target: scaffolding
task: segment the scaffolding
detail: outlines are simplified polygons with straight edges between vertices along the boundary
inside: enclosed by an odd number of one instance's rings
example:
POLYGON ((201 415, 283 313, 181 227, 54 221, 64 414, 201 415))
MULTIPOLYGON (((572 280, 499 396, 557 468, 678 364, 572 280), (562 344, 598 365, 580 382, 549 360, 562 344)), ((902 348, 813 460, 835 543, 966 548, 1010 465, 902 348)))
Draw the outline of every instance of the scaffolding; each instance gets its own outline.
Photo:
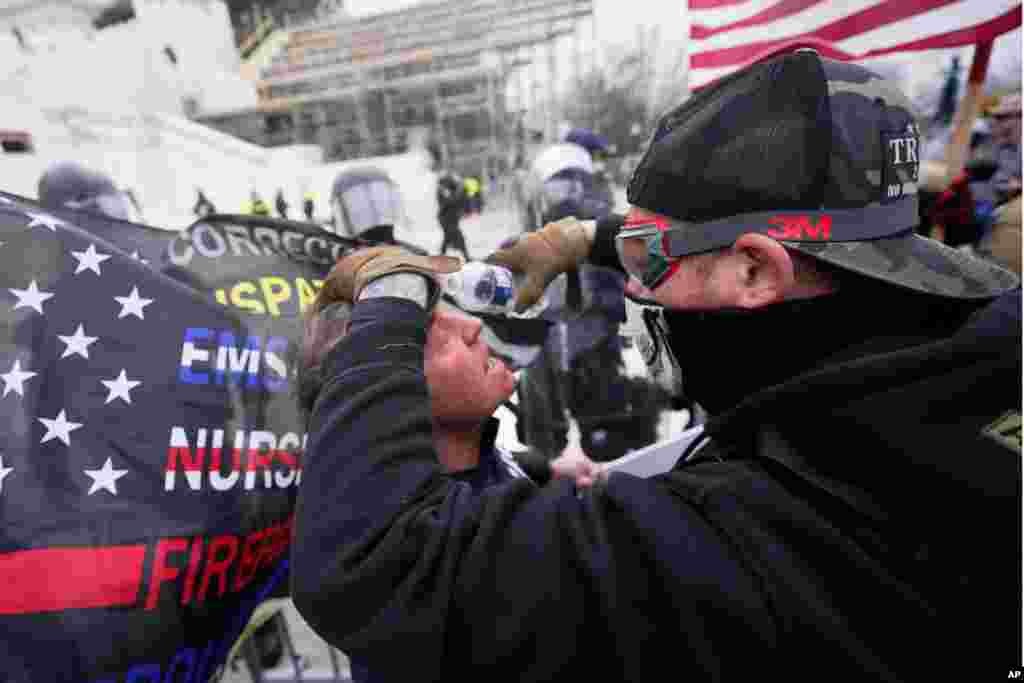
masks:
POLYGON ((549 138, 556 134, 554 82, 558 79, 553 43, 562 36, 578 35, 580 21, 593 15, 593 0, 451 0, 416 5, 407 9, 358 19, 344 18, 291 27, 287 38, 260 73, 260 105, 256 110, 204 116, 203 122, 259 144, 319 144, 327 161, 405 152, 416 129, 427 131, 440 148, 445 161, 460 171, 483 176, 506 167, 517 148, 515 137, 522 135, 521 112, 510 110, 506 94, 511 75, 531 65, 533 48, 546 47, 547 91, 544 100, 549 138), (288 120, 268 125, 269 114, 288 120), (262 127, 244 120, 263 117, 262 127))

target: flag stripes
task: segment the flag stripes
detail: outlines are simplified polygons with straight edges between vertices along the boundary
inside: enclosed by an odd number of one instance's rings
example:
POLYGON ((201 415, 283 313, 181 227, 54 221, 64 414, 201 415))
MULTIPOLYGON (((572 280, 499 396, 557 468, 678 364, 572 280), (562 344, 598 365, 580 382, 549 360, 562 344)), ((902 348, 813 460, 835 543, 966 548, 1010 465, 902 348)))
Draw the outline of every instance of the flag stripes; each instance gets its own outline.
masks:
POLYGON ((958 47, 992 39, 1021 25, 1021 4, 1019 0, 854 0, 840 2, 817 0, 739 0, 690 0, 691 32, 690 87, 697 89, 748 64, 785 49, 800 46, 816 47, 823 56, 846 60, 866 59, 896 52, 958 47))

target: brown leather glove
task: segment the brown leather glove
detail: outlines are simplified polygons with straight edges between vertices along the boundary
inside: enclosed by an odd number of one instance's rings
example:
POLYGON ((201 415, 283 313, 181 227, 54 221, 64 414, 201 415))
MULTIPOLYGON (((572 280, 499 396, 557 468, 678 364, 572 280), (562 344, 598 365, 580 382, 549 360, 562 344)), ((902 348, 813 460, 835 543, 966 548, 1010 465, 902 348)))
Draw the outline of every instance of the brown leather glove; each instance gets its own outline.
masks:
POLYGON ((348 332, 352 307, 363 287, 373 280, 395 273, 407 272, 427 275, 431 284, 428 308, 432 307, 441 292, 434 278, 436 274, 453 272, 461 268, 461 261, 455 258, 419 256, 394 245, 362 249, 351 253, 339 260, 325 280, 324 284, 313 303, 307 310, 304 317, 304 332, 298 371, 298 395, 300 407, 310 414, 323 385, 322 364, 328 353, 348 332))
POLYGON ((515 310, 520 313, 539 301, 546 288, 558 275, 578 267, 589 256, 594 236, 594 225, 592 221, 582 222, 571 216, 546 225, 540 231, 525 233, 508 242, 487 258, 487 262, 504 266, 525 277, 517 289, 515 310))
POLYGON ((336 301, 317 310, 313 307, 306 311, 304 322, 304 332, 297 375, 297 380, 299 405, 308 415, 311 411, 323 385, 322 364, 330 350, 347 335, 352 307, 350 303, 343 301, 336 301))
POLYGON ((312 307, 312 313, 318 313, 328 305, 337 302, 353 303, 357 300, 361 291, 368 283, 385 276, 401 272, 426 275, 431 284, 428 309, 432 308, 440 294, 440 289, 435 280, 435 275, 456 272, 463 266, 461 260, 453 257, 416 255, 398 246, 381 246, 355 251, 340 259, 328 275, 312 307))

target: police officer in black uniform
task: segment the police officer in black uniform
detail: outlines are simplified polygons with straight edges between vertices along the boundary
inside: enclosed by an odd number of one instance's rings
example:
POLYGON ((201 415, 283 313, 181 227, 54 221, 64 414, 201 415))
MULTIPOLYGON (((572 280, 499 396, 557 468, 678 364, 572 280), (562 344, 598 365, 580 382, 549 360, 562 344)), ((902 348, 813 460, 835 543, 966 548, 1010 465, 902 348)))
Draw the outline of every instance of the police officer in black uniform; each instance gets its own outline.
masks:
POLYGON ((449 247, 462 252, 467 262, 471 259, 466 244, 465 237, 460 227, 460 222, 467 208, 466 204, 467 200, 463 184, 460 178, 452 172, 446 171, 439 176, 437 186, 438 219, 443 232, 443 238, 439 252, 443 256, 449 247))

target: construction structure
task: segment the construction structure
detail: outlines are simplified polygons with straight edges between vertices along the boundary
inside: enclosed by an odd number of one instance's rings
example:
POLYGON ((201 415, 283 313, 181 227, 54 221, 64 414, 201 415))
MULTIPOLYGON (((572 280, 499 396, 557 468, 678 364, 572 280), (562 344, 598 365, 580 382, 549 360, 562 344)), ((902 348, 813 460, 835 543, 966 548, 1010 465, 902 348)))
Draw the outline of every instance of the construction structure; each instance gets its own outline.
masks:
POLYGON ((270 48, 251 50, 250 62, 257 60, 257 107, 240 111, 205 112, 195 118, 203 123, 262 146, 317 144, 327 161, 402 153, 417 134, 434 142, 445 161, 462 172, 483 175, 510 165, 527 130, 522 120, 526 109, 544 107, 544 137, 555 137, 554 85, 558 79, 555 40, 580 33, 583 20, 593 17, 593 0, 448 0, 419 4, 403 10, 359 18, 348 17, 342 9, 335 17, 275 31, 266 38, 270 48), (530 84, 530 91, 509 102, 510 76, 538 61, 546 70, 545 77, 530 84), (547 91, 535 95, 537 81, 547 81, 547 91))

